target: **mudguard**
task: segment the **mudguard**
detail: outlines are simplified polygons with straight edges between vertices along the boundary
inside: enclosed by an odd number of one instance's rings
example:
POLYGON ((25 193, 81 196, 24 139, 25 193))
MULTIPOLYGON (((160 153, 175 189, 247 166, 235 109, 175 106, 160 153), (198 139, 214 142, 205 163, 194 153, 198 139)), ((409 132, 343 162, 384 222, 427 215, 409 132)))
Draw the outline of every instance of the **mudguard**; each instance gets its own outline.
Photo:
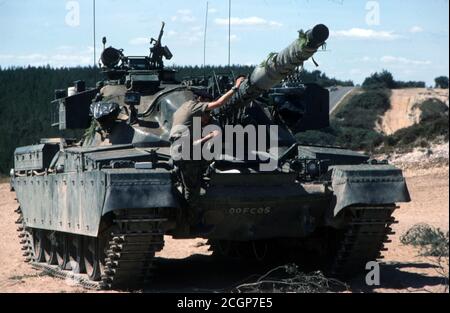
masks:
POLYGON ((171 176, 170 172, 163 170, 136 170, 125 169, 121 170, 104 170, 107 177, 106 195, 102 215, 118 209, 166 208, 178 208, 180 205, 173 191, 171 176))
POLYGON ((332 186, 336 200, 336 204, 334 210, 334 216, 336 216, 346 207, 357 204, 381 205, 402 202, 410 202, 411 200, 407 186, 401 170, 391 165, 350 165, 348 166, 336 166, 331 168, 332 172, 332 186))
POLYGON ((13 182, 23 214, 25 226, 97 237, 102 217, 113 210, 125 209, 176 208, 180 206, 178 199, 173 191, 170 172, 160 169, 145 170, 127 169, 105 169, 78 173, 74 172, 55 175, 16 177, 13 182))

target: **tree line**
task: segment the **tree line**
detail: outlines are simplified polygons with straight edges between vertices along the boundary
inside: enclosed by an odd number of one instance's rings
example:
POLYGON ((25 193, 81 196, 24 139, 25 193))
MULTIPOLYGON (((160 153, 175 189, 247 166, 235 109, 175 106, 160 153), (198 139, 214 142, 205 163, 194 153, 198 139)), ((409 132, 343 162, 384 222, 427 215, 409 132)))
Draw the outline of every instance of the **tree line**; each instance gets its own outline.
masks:
MULTIPOLYGON (((395 80, 392 74, 386 70, 382 70, 384 71, 374 73, 365 79, 362 85, 362 87, 370 89, 379 88, 397 89, 402 88, 426 88, 426 83, 423 81, 399 81, 395 80)), ((449 78, 445 76, 440 76, 435 78, 435 88, 448 89, 449 87, 449 78)))
MULTIPOLYGON (((73 85, 74 81, 81 80, 85 81, 87 86, 94 86, 102 77, 97 68, 89 67, 63 68, 53 68, 46 66, 44 67, 15 67, 3 69, 0 67, 0 173, 6 175, 13 166, 13 154, 16 147, 38 143, 41 138, 57 137, 61 136, 70 138, 77 137, 79 133, 71 131, 60 132, 57 128, 51 127, 52 122, 56 121, 57 110, 51 104, 55 89, 63 89, 73 85)), ((250 66, 234 65, 230 68, 218 66, 206 66, 205 68, 197 66, 177 66, 171 67, 177 71, 177 79, 181 80, 191 77, 211 76, 213 72, 219 75, 249 75, 255 67, 250 66)), ((343 81, 335 78, 331 78, 321 71, 303 71, 300 75, 300 79, 306 83, 314 82, 324 87, 338 86, 353 86, 353 81, 343 81)), ((372 80, 380 81, 391 86, 392 82, 388 75, 383 75, 376 74, 372 80)), ((440 83, 445 85, 445 79, 439 79, 440 83)), ((370 80, 364 85, 369 84, 370 80)))

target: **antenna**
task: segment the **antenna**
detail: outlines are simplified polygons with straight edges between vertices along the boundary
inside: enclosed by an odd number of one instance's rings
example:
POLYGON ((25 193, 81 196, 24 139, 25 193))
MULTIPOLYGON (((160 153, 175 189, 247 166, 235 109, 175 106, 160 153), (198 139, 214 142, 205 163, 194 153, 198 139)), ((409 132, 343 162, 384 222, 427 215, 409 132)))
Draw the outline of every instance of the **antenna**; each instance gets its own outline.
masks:
POLYGON ((229 19, 228 36, 228 66, 230 69, 231 65, 231 7, 231 0, 229 0, 229 19))
POLYGON ((94 71, 96 66, 97 60, 97 48, 96 50, 95 46, 97 39, 95 37, 96 30, 95 29, 95 0, 93 0, 92 6, 93 4, 93 11, 92 9, 93 15, 94 25, 93 29, 94 37, 94 71))
POLYGON ((206 45, 207 35, 208 19, 209 7, 209 3, 207 0, 206 5, 206 13, 205 20, 204 37, 204 50, 203 61, 204 75, 205 77, 206 59, 206 45))

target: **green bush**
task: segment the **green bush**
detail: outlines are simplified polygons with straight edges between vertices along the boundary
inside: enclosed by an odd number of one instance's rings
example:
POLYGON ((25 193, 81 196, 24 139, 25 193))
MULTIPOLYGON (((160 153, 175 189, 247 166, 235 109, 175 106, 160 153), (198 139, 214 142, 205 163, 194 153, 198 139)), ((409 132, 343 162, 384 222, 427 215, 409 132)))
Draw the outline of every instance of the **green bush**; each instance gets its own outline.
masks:
POLYGON ((449 78, 446 76, 440 76, 436 78, 435 79, 435 86, 436 88, 447 89, 449 88, 449 78))
POLYGON ((390 91, 383 89, 378 89, 376 90, 369 90, 354 96, 338 110, 335 116, 337 126, 341 127, 362 128, 360 129, 372 130, 374 129, 378 120, 390 107, 390 91))
POLYGON ((310 144, 314 145, 317 144, 329 146, 333 146, 337 144, 337 137, 332 128, 328 128, 321 131, 308 131, 300 133, 299 132, 296 136, 297 140, 303 144, 310 144))
POLYGON ((387 88, 391 89, 404 88, 425 88, 426 86, 425 82, 421 81, 396 81, 391 73, 386 70, 384 70, 380 73, 377 72, 366 78, 362 84, 363 88, 368 89, 380 89, 387 88))
POLYGON ((442 116, 448 115, 448 113, 449 109, 447 105, 438 99, 430 99, 421 103, 414 105, 413 109, 420 109, 422 113, 420 117, 421 121, 429 121, 434 119, 439 118, 442 116))
POLYGON ((344 127, 339 130, 339 135, 337 139, 338 145, 346 147, 352 149, 371 151, 376 147, 376 143, 379 143, 382 138, 380 134, 375 131, 362 128, 344 127))
POLYGON ((302 82, 307 83, 316 83, 323 87, 340 86, 354 86, 354 83, 351 81, 345 81, 339 80, 335 78, 330 78, 324 73, 318 70, 315 70, 311 72, 306 71, 302 71, 299 75, 299 78, 302 82))
POLYGON ((396 84, 392 74, 386 70, 384 70, 380 73, 377 72, 368 77, 363 81, 362 87, 367 88, 387 88, 392 89, 396 88, 396 84))
POLYGON ((416 224, 404 234, 400 238, 401 243, 405 245, 410 245, 414 247, 419 249, 419 254, 422 256, 447 257, 449 256, 449 232, 444 233, 441 229, 430 226, 426 224, 416 224))

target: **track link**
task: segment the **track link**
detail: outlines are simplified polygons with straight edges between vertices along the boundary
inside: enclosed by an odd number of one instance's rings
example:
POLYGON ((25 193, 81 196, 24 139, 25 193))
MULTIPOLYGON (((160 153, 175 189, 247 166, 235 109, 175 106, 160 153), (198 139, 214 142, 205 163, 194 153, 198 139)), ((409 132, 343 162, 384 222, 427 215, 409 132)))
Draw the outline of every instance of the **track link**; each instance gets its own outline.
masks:
POLYGON ((150 277, 154 255, 164 247, 164 233, 162 229, 162 223, 167 220, 159 217, 157 209, 148 210, 143 214, 137 211, 129 210, 124 210, 115 216, 113 224, 104 235, 105 245, 101 247, 101 257, 100 261, 101 267, 101 279, 97 281, 90 280, 85 274, 81 274, 66 270, 62 270, 56 265, 52 265, 42 262, 37 262, 33 249, 31 229, 24 224, 20 208, 15 211, 20 215, 17 221, 19 236, 25 261, 31 263, 33 268, 39 269, 54 277, 71 280, 80 286, 89 289, 132 289, 141 287, 150 277))
POLYGON ((374 206, 362 206, 349 208, 352 217, 350 222, 336 251, 337 251, 331 267, 331 274, 339 276, 345 276, 353 274, 360 269, 364 270, 366 263, 370 261, 374 261, 382 258, 382 252, 386 250, 384 244, 390 242, 389 235, 395 234, 392 230, 391 225, 397 223, 392 216, 392 214, 396 208, 395 205, 378 207, 374 206))

